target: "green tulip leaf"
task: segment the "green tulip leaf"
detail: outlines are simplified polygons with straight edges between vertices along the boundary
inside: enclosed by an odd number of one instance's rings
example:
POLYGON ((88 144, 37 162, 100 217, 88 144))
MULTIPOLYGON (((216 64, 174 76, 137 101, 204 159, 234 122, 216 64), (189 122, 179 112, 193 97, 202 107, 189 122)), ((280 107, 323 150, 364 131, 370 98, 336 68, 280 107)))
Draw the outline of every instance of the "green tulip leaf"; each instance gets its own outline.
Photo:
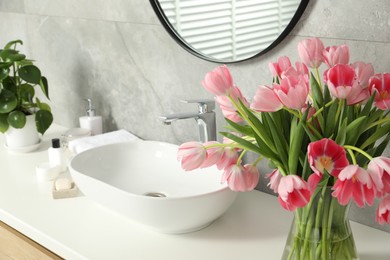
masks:
POLYGON ((3 113, 8 113, 15 109, 17 106, 17 99, 14 93, 6 89, 2 89, 0 93, 0 114, 3 113))
POLYGON ((4 133, 8 130, 9 126, 7 119, 8 118, 8 114, 0 114, 0 132, 4 133))
POLYGON ((31 103, 33 98, 35 94, 35 91, 32 85, 28 84, 22 84, 20 87, 20 95, 23 101, 31 103))
POLYGON ((14 111, 10 113, 9 114, 7 120, 10 126, 14 127, 15 128, 19 129, 24 127, 26 123, 26 116, 23 112, 19 111, 14 111))
POLYGON ((42 134, 43 135, 53 122, 53 116, 51 112, 46 110, 38 110, 35 116, 35 121, 38 132, 42 134))
POLYGON ((236 142, 244 147, 249 150, 256 153, 260 154, 261 152, 259 148, 259 147, 252 143, 238 136, 228 132, 220 132, 220 134, 236 142))
POLYGON ((36 66, 32 65, 28 65, 20 68, 18 71, 19 76, 25 81, 30 83, 39 84, 41 81, 41 73, 39 69, 36 66))

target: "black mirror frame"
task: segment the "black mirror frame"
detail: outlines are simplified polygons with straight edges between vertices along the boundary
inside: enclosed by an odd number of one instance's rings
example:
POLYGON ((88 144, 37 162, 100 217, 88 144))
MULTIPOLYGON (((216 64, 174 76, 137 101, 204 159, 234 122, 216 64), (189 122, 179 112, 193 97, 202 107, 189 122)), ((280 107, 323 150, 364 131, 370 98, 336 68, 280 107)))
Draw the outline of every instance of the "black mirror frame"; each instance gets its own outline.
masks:
POLYGON ((250 57, 241 60, 233 61, 223 61, 212 58, 201 54, 185 41, 182 38, 176 31, 169 21, 164 13, 160 4, 157 0, 149 0, 155 12, 161 23, 165 29, 169 34, 179 45, 192 54, 200 58, 211 62, 227 64, 242 62, 259 56, 269 51, 278 45, 291 31, 297 23, 301 17, 309 2, 309 0, 302 0, 298 7, 296 12, 290 22, 285 29, 273 43, 265 49, 254 55, 250 57))

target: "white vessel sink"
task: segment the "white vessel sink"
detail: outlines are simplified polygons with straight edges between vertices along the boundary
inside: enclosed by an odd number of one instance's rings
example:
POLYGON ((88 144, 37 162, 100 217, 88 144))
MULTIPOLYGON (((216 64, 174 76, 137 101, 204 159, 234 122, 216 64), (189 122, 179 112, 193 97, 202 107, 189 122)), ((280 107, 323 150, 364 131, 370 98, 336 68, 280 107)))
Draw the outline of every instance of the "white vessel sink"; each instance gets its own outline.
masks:
POLYGON ((220 183, 222 172, 214 168, 201 169, 189 172, 183 171, 176 159, 177 150, 178 146, 162 142, 148 141, 135 141, 133 142, 107 145, 91 149, 75 156, 71 161, 69 166, 72 177, 79 189, 88 197, 103 205, 127 216, 133 220, 164 233, 184 233, 198 230, 208 225, 220 216, 230 207, 236 196, 226 185, 220 183))

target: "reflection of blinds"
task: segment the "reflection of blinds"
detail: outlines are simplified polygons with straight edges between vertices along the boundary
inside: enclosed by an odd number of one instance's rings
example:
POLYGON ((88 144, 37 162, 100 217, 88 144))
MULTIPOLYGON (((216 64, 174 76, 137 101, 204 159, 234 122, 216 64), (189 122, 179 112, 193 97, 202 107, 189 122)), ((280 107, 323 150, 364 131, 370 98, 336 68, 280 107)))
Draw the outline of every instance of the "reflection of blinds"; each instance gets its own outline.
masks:
POLYGON ((288 24, 295 12, 301 0, 159 0, 161 6, 170 22, 186 42, 197 50, 208 56, 223 60, 242 59, 254 55, 267 47, 275 40, 288 24))

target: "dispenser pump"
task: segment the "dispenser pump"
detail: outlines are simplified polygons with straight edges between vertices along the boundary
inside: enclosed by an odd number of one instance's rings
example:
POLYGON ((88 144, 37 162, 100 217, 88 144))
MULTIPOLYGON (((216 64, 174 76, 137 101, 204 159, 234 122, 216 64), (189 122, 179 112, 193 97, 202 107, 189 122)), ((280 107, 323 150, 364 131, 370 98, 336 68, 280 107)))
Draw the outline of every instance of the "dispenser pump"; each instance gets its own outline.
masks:
POLYGON ((92 117, 94 117, 96 115, 95 110, 95 109, 92 104, 92 100, 88 98, 89 99, 83 99, 88 103, 86 111, 87 112, 87 116, 92 117))
POLYGON ((102 117, 96 115, 95 109, 93 106, 92 101, 89 97, 88 99, 83 99, 87 102, 86 113, 88 115, 79 118, 80 126, 82 128, 90 130, 92 135, 95 135, 102 134, 102 117))

